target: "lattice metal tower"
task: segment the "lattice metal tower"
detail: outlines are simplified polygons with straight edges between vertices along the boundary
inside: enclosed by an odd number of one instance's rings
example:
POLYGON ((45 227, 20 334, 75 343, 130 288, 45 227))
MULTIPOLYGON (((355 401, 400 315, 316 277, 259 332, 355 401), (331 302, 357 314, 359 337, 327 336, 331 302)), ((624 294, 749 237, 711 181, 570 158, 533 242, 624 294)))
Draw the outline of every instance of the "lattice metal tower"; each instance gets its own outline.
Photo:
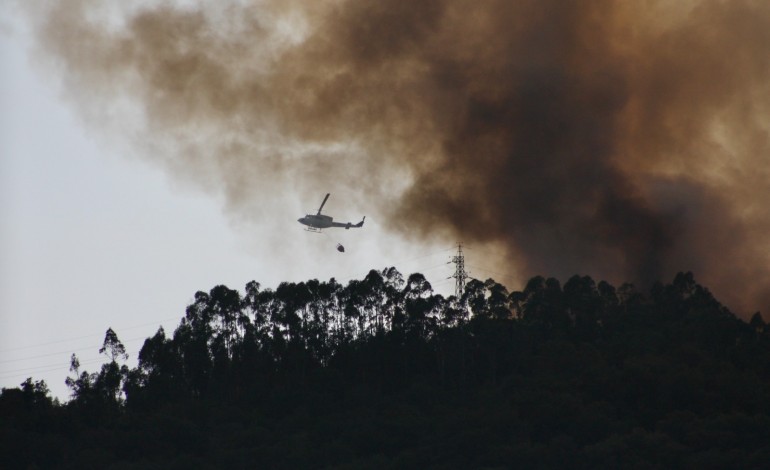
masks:
POLYGON ((458 252, 456 256, 453 256, 451 262, 455 264, 455 274, 449 278, 455 278, 455 295, 457 299, 461 298, 464 291, 465 284, 465 280, 469 277, 467 272, 465 271, 464 262, 464 257, 462 247, 462 243, 458 243, 458 252))

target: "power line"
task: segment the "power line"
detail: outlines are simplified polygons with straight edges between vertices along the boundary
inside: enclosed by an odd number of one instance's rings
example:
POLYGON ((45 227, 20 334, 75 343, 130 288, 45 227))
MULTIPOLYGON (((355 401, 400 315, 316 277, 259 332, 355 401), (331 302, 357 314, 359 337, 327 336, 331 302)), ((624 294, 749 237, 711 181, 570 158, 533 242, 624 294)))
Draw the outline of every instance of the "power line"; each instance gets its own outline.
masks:
MULTIPOLYGON (((1 353, 24 349, 37 348, 54 344, 59 344, 71 341, 94 337, 99 337, 104 335, 104 333, 97 333, 58 340, 42 343, 5 349, 0 350, 1 353)), ((182 317, 176 316, 142 324, 125 327, 113 328, 117 333, 118 330, 123 331, 134 329, 150 325, 158 324, 162 322, 178 319, 182 317)))
MULTIPOLYGON (((66 369, 69 370, 70 366, 70 356, 67 356, 66 363, 47 364, 20 368, 10 370, 0 371, 0 379, 6 379, 14 377, 36 374, 66 369)), ((101 356, 101 355, 95 358, 78 358, 80 365, 84 365, 107 362, 107 358, 101 356)), ((126 349, 130 351, 130 356, 133 357, 137 356, 141 348, 137 347, 131 347, 126 349)), ((131 341, 130 339, 125 342, 131 341)), ((83 348, 87 349, 91 348, 83 348)))
MULTIPOLYGON (((0 371, 0 379, 6 379, 12 377, 21 376, 27 373, 40 373, 69 368, 69 358, 70 354, 91 349, 97 349, 99 345, 78 347, 64 351, 60 351, 18 358, 0 360, 0 364, 10 365, 60 355, 67 355, 67 365, 47 364, 14 369, 10 370, 0 371), (7 375, 16 372, 18 374, 7 375)), ((104 333, 95 333, 51 341, 4 349, 0 350, 0 353, 18 351, 71 342, 85 339, 101 337, 104 333)), ((162 322, 180 319, 179 315, 150 322, 122 327, 112 328, 117 331, 125 331, 152 325, 159 325, 163 327, 162 322)), ((453 248, 447 248, 430 253, 404 259, 400 263, 407 264, 444 253, 453 248)), ((416 270, 418 272, 427 272, 446 265, 443 261, 442 263, 416 270)), ((121 340, 126 344, 133 341, 147 339, 147 335, 121 340)), ((102 361, 103 359, 98 358, 93 360, 81 361, 81 364, 90 364, 102 361)), ((439 286, 446 284, 446 281, 439 280, 432 285, 439 286)))
MULTIPOLYGON (((37 375, 60 370, 68 370, 70 366, 70 360, 71 354, 77 351, 91 350, 96 351, 101 347, 92 343, 92 345, 59 352, 43 354, 36 356, 5 360, 1 361, 7 366, 41 358, 59 355, 66 355, 66 361, 62 357, 62 361, 54 364, 50 363, 36 366, 32 365, 25 367, 7 370, 0 370, 0 380, 7 380, 16 377, 37 375)), ((143 343, 148 337, 144 335, 121 340, 126 346, 132 356, 136 356, 140 350, 143 343), (141 341, 138 345, 136 341, 141 341)), ((80 364, 83 365, 105 362, 105 358, 100 356, 95 358, 80 359, 80 364)), ((88 338, 102 335, 84 335, 83 337, 71 338, 42 344, 51 344, 55 344, 78 339, 88 338)), ((156 322, 146 324, 136 325, 122 329, 129 330, 156 323, 156 322)), ((9 349, 12 350, 18 350, 35 347, 35 345, 9 349)), ((172 318, 161 320, 166 321, 172 318)))
MULTIPOLYGON (((447 248, 415 257, 406 258, 396 261, 387 263, 386 267, 392 266, 398 269, 402 268, 403 266, 415 261, 418 260, 445 253, 446 252, 455 248, 447 248)), ((331 276, 338 281, 348 281, 355 278, 365 278, 371 269, 362 274, 349 274, 345 276, 331 276)), ((446 263, 442 263, 438 265, 423 269, 419 269, 412 272, 417 272, 423 270, 433 269, 439 266, 442 266, 446 263)), ((403 272, 400 274, 407 274, 403 272)))
MULTIPOLYGON (((0 363, 18 362, 36 359, 40 358, 53 356, 61 354, 68 354, 80 351, 91 349, 98 349, 102 346, 88 346, 69 350, 50 353, 35 356, 10 359, 0 360, 0 363)), ((137 337, 121 340, 122 343, 126 343, 142 339, 147 339, 146 335, 145 336, 137 337)))
MULTIPOLYGON (((34 367, 22 368, 4 371, 0 372, 0 374, 7 374, 18 372, 16 375, 24 375, 31 373, 37 373, 65 368, 69 369, 70 365, 69 359, 65 365, 60 363, 43 365, 34 367), (39 369, 46 369, 44 370, 37 370, 39 369)), ((81 365, 86 364, 91 364, 99 362, 104 362, 106 358, 97 358, 93 359, 89 359, 82 361, 78 360, 81 365)), ((3 375, 0 378, 13 377, 14 375, 7 376, 3 375)))
POLYGON ((502 273, 491 270, 481 267, 474 265, 468 265, 474 269, 480 270, 488 273, 498 275, 510 280, 517 280, 516 276, 515 276, 511 274, 502 273))

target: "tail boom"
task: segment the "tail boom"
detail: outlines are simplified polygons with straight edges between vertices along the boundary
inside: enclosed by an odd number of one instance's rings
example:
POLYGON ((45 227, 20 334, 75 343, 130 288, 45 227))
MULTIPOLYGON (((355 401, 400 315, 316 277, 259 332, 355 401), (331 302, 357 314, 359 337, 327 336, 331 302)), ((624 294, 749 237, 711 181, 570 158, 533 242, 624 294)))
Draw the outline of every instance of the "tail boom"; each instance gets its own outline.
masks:
POLYGON ((338 223, 336 222, 332 223, 332 226, 335 227, 345 228, 346 230, 352 228, 360 228, 363 226, 365 219, 365 215, 361 222, 357 223, 358 224, 353 224, 349 222, 345 223, 338 223))

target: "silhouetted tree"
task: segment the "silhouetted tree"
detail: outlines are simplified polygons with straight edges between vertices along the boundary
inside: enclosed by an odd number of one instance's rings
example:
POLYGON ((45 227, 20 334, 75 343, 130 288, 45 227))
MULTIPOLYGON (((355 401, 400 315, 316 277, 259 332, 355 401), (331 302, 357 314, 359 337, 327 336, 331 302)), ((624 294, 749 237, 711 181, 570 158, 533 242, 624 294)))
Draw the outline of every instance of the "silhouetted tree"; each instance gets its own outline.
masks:
POLYGON ((657 283, 645 294, 626 283, 618 289, 585 276, 573 276, 562 286, 555 278, 535 277, 513 293, 494 280, 470 280, 461 299, 437 295, 422 273, 404 277, 391 267, 341 285, 334 280, 282 283, 273 291, 250 281, 243 294, 221 285, 197 294, 171 337, 161 328, 143 343, 135 369, 119 364, 126 359, 126 350, 112 329, 108 329, 101 350, 107 361, 96 374, 81 370, 77 356, 71 356, 70 401, 63 406, 51 400, 45 383, 27 379, 20 387, 0 392, 0 447, 4 468, 74 468, 85 464, 99 468, 199 467, 206 468, 382 468, 562 468, 671 467, 764 468, 770 449, 770 336, 759 312, 747 323, 736 318, 688 273, 678 273, 670 284, 657 283))
POLYGON ((564 332, 571 326, 572 322, 567 312, 564 296, 559 281, 553 278, 545 278, 540 275, 529 280, 523 291, 524 297, 522 319, 526 322, 539 327, 548 332, 564 332))
POLYGON ((487 308, 490 316, 496 319, 503 320, 509 319, 511 316, 511 311, 509 305, 509 294, 505 286, 496 282, 492 279, 488 279, 484 284, 487 295, 486 301, 487 303, 487 308))
POLYGON ((583 339, 591 339, 595 338, 599 331, 598 321, 600 312, 602 308, 602 300, 593 279, 587 276, 572 276, 563 287, 564 298, 575 327, 575 332, 583 339))
POLYGON ((129 372, 128 368, 124 363, 122 366, 117 363, 117 359, 127 360, 128 358, 125 348, 115 332, 110 327, 106 332, 102 347, 98 350, 101 354, 105 354, 110 360, 110 362, 102 365, 101 370, 97 376, 95 382, 95 387, 97 391, 102 397, 104 402, 112 406, 119 405, 122 401, 123 386, 129 372))

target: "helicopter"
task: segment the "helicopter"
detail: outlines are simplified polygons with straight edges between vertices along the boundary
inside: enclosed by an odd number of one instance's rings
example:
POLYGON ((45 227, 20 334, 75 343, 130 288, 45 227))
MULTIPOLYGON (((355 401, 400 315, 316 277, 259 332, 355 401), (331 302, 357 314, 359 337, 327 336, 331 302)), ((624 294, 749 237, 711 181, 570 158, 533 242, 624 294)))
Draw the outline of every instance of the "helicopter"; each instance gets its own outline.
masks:
POLYGON ((349 223, 351 222, 343 223, 333 222, 333 217, 321 214, 323 208, 331 193, 327 193, 323 201, 316 214, 308 214, 304 217, 297 219, 298 222, 307 226, 307 231, 319 232, 323 229, 327 228, 336 227, 348 229, 353 228, 360 228, 363 226, 365 219, 365 215, 362 220, 362 221, 356 224, 349 223))

